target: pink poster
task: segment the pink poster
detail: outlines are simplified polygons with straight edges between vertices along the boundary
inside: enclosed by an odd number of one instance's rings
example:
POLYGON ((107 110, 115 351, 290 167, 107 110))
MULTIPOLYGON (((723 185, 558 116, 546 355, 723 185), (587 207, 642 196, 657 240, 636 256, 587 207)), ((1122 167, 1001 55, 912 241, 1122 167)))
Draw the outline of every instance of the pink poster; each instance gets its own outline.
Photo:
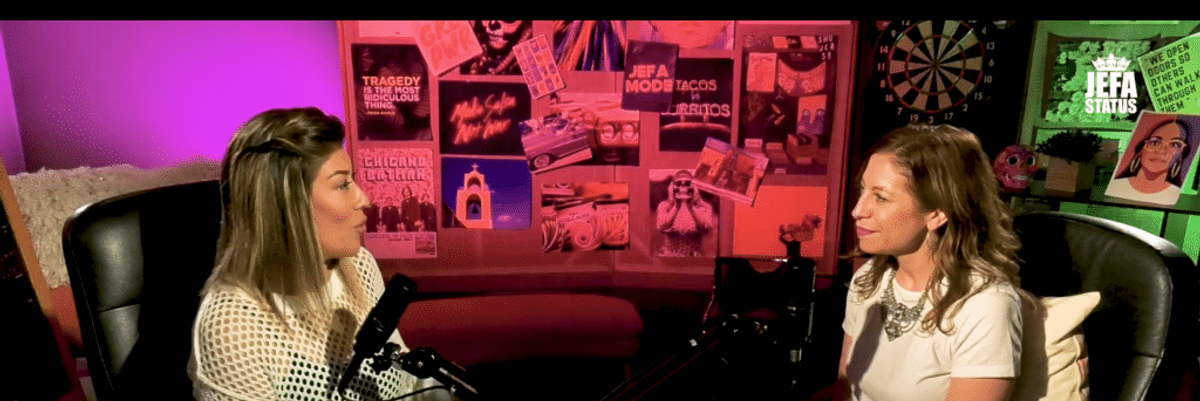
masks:
POLYGON ((701 153, 695 172, 695 186, 702 190, 742 203, 753 204, 765 170, 769 162, 767 158, 761 154, 749 153, 742 149, 709 137, 701 153))
POLYGON ((698 189, 693 170, 681 169, 654 169, 649 171, 650 190, 649 203, 652 207, 651 220, 645 226, 651 229, 651 254, 660 257, 713 257, 717 255, 719 231, 719 200, 716 196, 698 189))
POLYGON ((553 49, 549 46, 545 35, 540 35, 536 38, 517 44, 513 49, 525 80, 533 97, 540 98, 564 88, 565 84, 563 80, 553 57, 553 49))
POLYGON ((365 212, 367 216, 367 231, 365 235, 365 246, 378 258, 420 258, 436 256, 437 207, 436 200, 437 190, 434 186, 432 150, 425 148, 403 148, 381 147, 377 148, 363 148, 356 151, 355 166, 356 181, 371 201, 365 212))
POLYGON ((472 28, 467 21, 412 21, 414 37, 429 67, 435 74, 439 75, 458 65, 481 55, 483 51, 472 28))
POLYGON ((735 204, 735 213, 732 251, 734 255, 749 256, 787 257, 784 239, 800 242, 801 257, 823 257, 826 238, 826 206, 828 198, 828 187, 788 186, 769 186, 765 185, 760 188, 757 199, 753 206, 742 204, 735 204))
POLYGON ((628 184, 623 182, 586 182, 582 183, 543 183, 542 194, 542 208, 543 252, 565 252, 599 250, 620 250, 627 249, 629 245, 629 195, 628 184))

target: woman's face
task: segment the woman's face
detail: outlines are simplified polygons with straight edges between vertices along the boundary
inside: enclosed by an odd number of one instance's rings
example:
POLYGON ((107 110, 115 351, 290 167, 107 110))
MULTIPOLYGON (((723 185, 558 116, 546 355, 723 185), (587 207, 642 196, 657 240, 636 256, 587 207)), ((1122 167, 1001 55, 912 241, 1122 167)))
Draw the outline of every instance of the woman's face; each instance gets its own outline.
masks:
POLYGON ((600 142, 605 145, 614 145, 617 141, 617 134, 614 128, 611 124, 605 123, 606 124, 601 124, 599 128, 600 132, 600 142))
POLYGON ((1152 173, 1161 173, 1167 171, 1172 161, 1183 149, 1186 143, 1177 124, 1167 124, 1153 131, 1144 144, 1141 159, 1143 168, 1152 173))
POLYGON ((625 123, 622 127, 621 135, 623 139, 626 143, 635 144, 638 139, 638 132, 636 127, 631 123, 625 123))
POLYGON ((901 256, 914 253, 923 246, 926 233, 944 224, 944 219, 938 211, 924 211, 910 191, 909 179, 895 163, 896 159, 892 154, 880 153, 871 156, 862 178, 859 198, 851 215, 855 219, 860 248, 868 254, 901 256))
POLYGON ((688 49, 705 48, 714 45, 720 35, 729 25, 729 21, 649 21, 666 42, 678 44, 682 48, 688 49))
POLYGON ((361 246, 361 236, 365 232, 366 216, 363 210, 369 202, 366 196, 353 180, 351 159, 345 149, 338 149, 330 155, 320 168, 312 188, 312 200, 316 232, 324 257, 328 259, 355 256, 361 246))

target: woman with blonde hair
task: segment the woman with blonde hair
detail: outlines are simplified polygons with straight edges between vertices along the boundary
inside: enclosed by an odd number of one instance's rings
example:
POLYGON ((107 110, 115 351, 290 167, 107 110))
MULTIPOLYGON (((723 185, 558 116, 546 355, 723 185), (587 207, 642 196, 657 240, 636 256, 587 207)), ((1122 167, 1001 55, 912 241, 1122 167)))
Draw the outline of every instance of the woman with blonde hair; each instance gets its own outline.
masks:
POLYGON ((852 212, 859 242, 854 256, 868 256, 870 260, 853 275, 843 326, 845 333, 839 376, 842 398, 863 401, 904 400, 1007 400, 1019 370, 1022 337, 1021 300, 1016 253, 1019 247, 1007 205, 999 198, 999 187, 977 137, 964 130, 946 125, 911 125, 891 131, 873 148, 859 181, 860 195, 852 212))
MULTIPOLYGON (((343 147, 345 132, 341 121, 315 108, 274 109, 258 114, 239 129, 232 140, 223 161, 220 181, 225 206, 215 269, 203 288, 203 300, 193 328, 193 349, 189 367, 197 400, 331 399, 343 395, 335 393, 336 384, 349 365, 356 333, 384 290, 382 275, 372 255, 360 244, 365 227, 368 199, 355 182, 350 157, 343 147)), ((393 368, 378 374, 363 364, 344 395, 348 399, 390 399, 413 391, 417 378, 393 368)), ((404 346, 396 331, 390 340, 404 346)))

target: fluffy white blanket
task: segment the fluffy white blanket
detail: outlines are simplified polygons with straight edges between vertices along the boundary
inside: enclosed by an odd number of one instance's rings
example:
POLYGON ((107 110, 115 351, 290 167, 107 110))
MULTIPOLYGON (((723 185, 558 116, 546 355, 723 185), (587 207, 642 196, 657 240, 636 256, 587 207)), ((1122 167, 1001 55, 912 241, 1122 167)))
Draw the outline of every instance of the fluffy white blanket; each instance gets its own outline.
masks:
POLYGON ((37 257, 48 286, 52 288, 70 285, 65 265, 62 244, 62 230, 66 219, 82 206, 119 195, 141 190, 220 178, 220 162, 196 156, 175 166, 155 169, 142 169, 126 164, 96 168, 86 167, 62 170, 51 170, 43 169, 34 173, 20 173, 9 177, 26 225, 30 232, 37 257))

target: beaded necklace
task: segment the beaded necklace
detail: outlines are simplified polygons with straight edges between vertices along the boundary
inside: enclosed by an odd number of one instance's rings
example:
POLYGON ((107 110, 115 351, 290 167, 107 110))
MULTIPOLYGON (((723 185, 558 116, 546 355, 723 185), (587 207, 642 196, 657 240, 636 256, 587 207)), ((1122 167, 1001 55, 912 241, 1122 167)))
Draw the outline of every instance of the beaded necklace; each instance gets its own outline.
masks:
POLYGON ((894 296, 893 287, 895 284, 896 269, 891 269, 890 274, 889 283, 885 288, 882 301, 886 312, 883 317, 884 321, 884 328, 890 342, 915 327, 915 323, 921 316, 928 293, 928 285, 922 293, 915 306, 910 308, 898 302, 894 296))

